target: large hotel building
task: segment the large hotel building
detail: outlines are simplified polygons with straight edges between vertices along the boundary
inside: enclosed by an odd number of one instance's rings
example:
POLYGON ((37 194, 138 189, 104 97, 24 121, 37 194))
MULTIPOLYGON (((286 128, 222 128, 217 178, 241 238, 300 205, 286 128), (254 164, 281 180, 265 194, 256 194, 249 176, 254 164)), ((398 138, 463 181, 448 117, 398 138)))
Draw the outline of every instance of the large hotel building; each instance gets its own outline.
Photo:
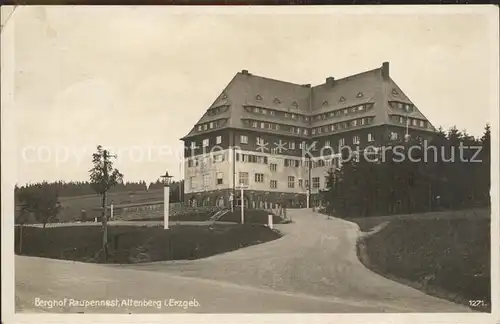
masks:
POLYGON ((185 145, 184 186, 185 203, 194 206, 229 206, 232 200, 238 205, 240 201, 240 184, 245 185, 244 204, 251 208, 272 208, 278 204, 285 204, 289 207, 305 207, 308 194, 313 205, 317 206, 319 202, 319 191, 325 188, 328 170, 339 168, 338 147, 346 146, 358 151, 400 141, 408 136, 426 138, 435 131, 434 127, 390 77, 389 63, 385 62, 382 67, 340 79, 327 77, 325 83, 316 86, 295 84, 254 75, 245 70, 237 73, 183 140, 185 145))

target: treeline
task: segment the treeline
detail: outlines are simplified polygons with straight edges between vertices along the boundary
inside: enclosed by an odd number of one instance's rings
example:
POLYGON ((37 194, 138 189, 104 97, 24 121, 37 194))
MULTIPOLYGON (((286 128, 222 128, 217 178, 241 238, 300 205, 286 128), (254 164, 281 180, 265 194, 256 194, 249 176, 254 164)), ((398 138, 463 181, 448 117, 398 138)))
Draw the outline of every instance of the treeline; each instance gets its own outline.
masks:
POLYGON ((327 190, 321 192, 328 213, 343 217, 352 217, 415 213, 448 209, 459 209, 490 206, 490 161, 491 149, 490 128, 488 124, 482 136, 476 138, 454 127, 447 131, 440 129, 427 144, 411 139, 406 142, 394 142, 391 146, 394 150, 387 150, 382 154, 380 149, 375 157, 360 155, 358 159, 354 158, 344 164, 336 173, 329 172, 327 190))
MULTIPOLYGON (((15 192, 16 194, 25 190, 30 189, 41 188, 41 186, 51 191, 57 192, 58 197, 71 197, 96 194, 89 181, 76 181, 66 182, 62 181, 52 182, 45 182, 28 184, 21 187, 15 186, 15 192)), ((134 192, 159 189, 163 188, 163 184, 159 179, 155 182, 151 182, 149 185, 144 181, 119 183, 108 191, 111 193, 122 192, 134 192)), ((176 189, 177 191, 177 198, 179 195, 178 191, 182 181, 178 182, 173 182, 171 185, 171 191, 173 194, 176 189)))

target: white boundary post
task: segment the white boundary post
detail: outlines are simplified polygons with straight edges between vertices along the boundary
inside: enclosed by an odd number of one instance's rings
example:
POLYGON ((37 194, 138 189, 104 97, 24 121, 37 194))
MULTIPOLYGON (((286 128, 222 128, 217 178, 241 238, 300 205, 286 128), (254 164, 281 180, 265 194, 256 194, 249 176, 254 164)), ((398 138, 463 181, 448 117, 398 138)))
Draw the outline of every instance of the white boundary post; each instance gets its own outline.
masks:
POLYGON ((164 229, 169 229, 169 193, 170 189, 168 185, 165 185, 164 188, 164 229))
POLYGON ((241 204, 241 224, 244 224, 244 187, 243 185, 240 187, 241 191, 241 200, 240 198, 241 204))

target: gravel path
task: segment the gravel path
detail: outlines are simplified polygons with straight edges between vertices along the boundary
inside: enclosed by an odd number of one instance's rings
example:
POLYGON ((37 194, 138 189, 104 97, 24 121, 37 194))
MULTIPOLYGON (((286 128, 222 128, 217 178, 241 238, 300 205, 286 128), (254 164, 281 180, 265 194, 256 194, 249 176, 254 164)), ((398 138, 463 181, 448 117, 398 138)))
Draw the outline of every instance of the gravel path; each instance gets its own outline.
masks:
POLYGON ((384 278, 365 268, 357 258, 355 244, 360 233, 357 224, 338 219, 327 220, 325 216, 306 210, 292 210, 288 212, 294 220, 293 224, 275 225, 285 235, 277 240, 200 260, 190 261, 162 262, 131 265, 100 265, 16 256, 16 291, 17 311, 96 312, 214 312, 220 313, 237 312, 404 312, 470 312, 467 307, 429 296, 417 290, 384 278), (173 298, 177 300, 197 300, 201 306, 186 309, 175 307, 93 307, 85 309, 72 307, 46 308, 34 307, 33 301, 37 297, 44 299, 56 299, 69 298, 86 300, 131 298, 135 299, 162 300, 173 298))
POLYGON ((276 228, 285 234, 282 238, 268 243, 253 246, 225 254, 194 261, 161 262, 145 264, 129 265, 125 267, 148 271, 156 271, 175 274, 188 277, 195 277, 235 283, 241 285, 333 298, 346 304, 363 304, 368 308, 375 307, 382 311, 395 312, 470 312, 467 307, 430 296, 412 288, 377 275, 365 267, 359 260, 356 254, 356 241, 360 234, 359 228, 356 224, 335 218, 327 220, 326 216, 302 209, 287 211, 294 220, 293 224, 276 225, 276 228))

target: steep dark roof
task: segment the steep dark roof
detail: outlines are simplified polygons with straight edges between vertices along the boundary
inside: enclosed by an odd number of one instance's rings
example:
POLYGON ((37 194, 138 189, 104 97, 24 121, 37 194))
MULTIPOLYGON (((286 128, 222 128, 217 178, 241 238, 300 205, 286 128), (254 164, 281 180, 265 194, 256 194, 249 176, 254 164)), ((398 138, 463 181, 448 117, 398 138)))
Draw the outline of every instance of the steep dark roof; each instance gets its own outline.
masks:
MULTIPOLYGON (((311 116, 366 103, 373 103, 373 108, 366 116, 374 117, 372 125, 388 124, 392 110, 389 104, 391 100, 412 104, 410 100, 389 76, 389 63, 384 63, 382 67, 336 80, 328 78, 325 83, 315 86, 296 84, 254 75, 245 70, 237 73, 191 131, 183 140, 197 134, 202 134, 214 130, 209 130, 200 132, 196 130, 196 125, 216 120, 221 120, 221 128, 247 129, 243 124, 243 119, 253 119, 257 117, 245 109, 246 105, 311 116), (218 107, 227 107, 229 108, 213 116, 209 115, 207 111, 218 107)), ((303 122, 288 120, 284 121, 265 115, 259 115, 258 120, 288 124, 293 126, 312 127, 333 122, 331 121, 315 121, 308 125, 303 122)), ((417 109, 409 116, 426 120, 425 116, 417 109)), ((334 121, 341 121, 342 117, 334 121)))

